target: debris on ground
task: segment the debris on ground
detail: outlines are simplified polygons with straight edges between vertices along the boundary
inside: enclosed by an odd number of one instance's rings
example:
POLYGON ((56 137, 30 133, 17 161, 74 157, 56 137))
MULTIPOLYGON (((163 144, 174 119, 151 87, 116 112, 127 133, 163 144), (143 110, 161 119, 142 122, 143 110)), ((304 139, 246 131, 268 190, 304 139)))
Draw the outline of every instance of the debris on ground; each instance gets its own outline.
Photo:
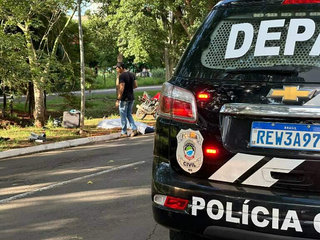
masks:
POLYGON ((64 111, 63 114, 63 119, 62 124, 64 128, 76 128, 80 127, 80 111, 74 109, 69 111, 64 111))
POLYGON ((33 133, 32 132, 29 138, 29 141, 33 141, 38 143, 42 143, 46 141, 46 134, 44 133, 40 134, 40 135, 33 133))
POLYGON ((55 118, 53 121, 53 126, 56 127, 61 127, 62 125, 62 119, 60 116, 59 118, 55 118))

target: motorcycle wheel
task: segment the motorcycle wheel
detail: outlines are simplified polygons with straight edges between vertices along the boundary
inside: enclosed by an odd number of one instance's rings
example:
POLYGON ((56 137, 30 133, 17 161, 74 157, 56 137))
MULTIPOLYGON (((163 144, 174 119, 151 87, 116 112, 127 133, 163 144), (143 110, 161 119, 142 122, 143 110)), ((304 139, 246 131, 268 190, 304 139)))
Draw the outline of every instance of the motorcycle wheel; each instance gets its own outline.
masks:
POLYGON ((139 120, 143 120, 146 116, 147 114, 142 111, 141 109, 137 109, 136 116, 139 120))

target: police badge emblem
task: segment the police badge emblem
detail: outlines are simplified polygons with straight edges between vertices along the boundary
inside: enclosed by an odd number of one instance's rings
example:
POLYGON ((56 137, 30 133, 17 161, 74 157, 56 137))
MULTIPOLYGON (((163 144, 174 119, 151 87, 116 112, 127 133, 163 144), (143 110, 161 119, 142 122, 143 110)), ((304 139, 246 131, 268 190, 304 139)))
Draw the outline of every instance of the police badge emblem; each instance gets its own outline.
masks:
POLYGON ((179 164, 182 169, 190 174, 198 172, 201 168, 203 164, 203 149, 202 151, 203 138, 200 132, 189 129, 190 130, 181 130, 177 136, 178 146, 177 145, 176 157, 179 164))

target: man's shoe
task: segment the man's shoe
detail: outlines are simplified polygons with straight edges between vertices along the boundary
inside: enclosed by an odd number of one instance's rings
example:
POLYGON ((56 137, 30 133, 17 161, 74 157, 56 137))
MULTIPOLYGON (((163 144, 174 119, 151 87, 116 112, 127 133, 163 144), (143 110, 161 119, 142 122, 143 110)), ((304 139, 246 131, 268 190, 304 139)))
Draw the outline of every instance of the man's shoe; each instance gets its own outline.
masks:
POLYGON ((126 134, 122 134, 121 133, 120 138, 125 138, 129 136, 126 134))
POLYGON ((130 137, 134 137, 138 135, 138 131, 137 130, 133 130, 130 136, 130 137))

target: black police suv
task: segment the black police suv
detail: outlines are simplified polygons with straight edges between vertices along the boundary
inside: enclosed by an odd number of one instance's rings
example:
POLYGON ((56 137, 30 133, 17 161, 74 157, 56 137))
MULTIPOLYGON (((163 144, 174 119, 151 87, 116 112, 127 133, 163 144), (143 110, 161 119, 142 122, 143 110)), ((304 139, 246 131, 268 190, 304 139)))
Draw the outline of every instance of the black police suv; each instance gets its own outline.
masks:
POLYGON ((157 121, 154 149, 152 196, 154 218, 160 224, 170 229, 170 239, 272 239, 320 239, 320 0, 225 0, 216 5, 208 16, 188 47, 178 66, 172 79, 163 85, 159 117, 157 121))

